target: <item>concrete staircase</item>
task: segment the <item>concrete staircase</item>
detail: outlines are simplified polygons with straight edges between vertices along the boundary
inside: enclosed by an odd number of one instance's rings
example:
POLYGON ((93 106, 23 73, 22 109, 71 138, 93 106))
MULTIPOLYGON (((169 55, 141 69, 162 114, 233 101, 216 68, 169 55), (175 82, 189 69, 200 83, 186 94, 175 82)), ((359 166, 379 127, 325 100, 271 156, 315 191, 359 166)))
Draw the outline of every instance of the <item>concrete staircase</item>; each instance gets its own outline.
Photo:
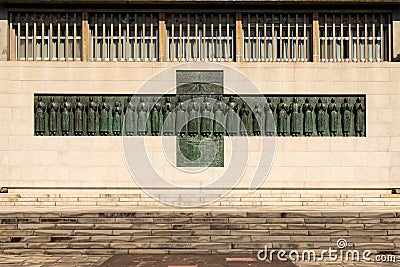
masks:
MULTIPOLYGON (((10 189, 8 194, 0 194, 0 252, 7 254, 37 253, 56 254, 94 254, 105 255, 135 253, 255 253, 266 246, 272 249, 313 249, 319 252, 330 247, 336 249, 336 241, 342 237, 348 242, 347 249, 371 250, 376 254, 386 253, 393 254, 400 254, 400 197, 387 190, 321 190, 317 191, 303 190, 259 190, 253 194, 248 194, 247 190, 234 190, 229 194, 207 206, 189 209, 169 207, 158 202, 137 189, 78 190, 42 189, 10 189)), ((181 196, 183 202, 188 203, 197 196, 181 196)))
POLYGON ((381 208, 377 210, 366 208, 357 211, 353 208, 329 209, 314 209, 298 208, 296 212, 291 209, 255 208, 203 209, 183 209, 92 207, 94 208, 32 208, 26 209, 8 207, 0 211, 0 252, 7 254, 40 253, 53 254, 93 254, 108 255, 112 254, 163 253, 255 253, 267 245, 269 249, 296 249, 300 251, 307 249, 314 249, 319 252, 330 247, 337 250, 336 241, 343 237, 347 242, 346 249, 371 250, 376 254, 400 254, 400 213, 392 208, 381 208))

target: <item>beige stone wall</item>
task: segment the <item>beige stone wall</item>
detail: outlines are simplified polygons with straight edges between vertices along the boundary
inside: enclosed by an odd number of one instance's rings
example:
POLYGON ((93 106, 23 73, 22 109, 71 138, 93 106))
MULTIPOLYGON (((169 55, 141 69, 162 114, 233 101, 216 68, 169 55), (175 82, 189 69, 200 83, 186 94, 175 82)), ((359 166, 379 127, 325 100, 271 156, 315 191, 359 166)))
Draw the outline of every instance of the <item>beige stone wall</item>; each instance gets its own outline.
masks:
MULTIPOLYGON (((326 137, 320 138, 292 137, 276 138, 276 153, 272 169, 263 187, 288 188, 383 188, 400 187, 400 63, 333 64, 323 63, 226 63, 231 67, 236 68, 250 78, 264 93, 273 94, 328 94, 367 94, 367 138, 358 138, 326 137)), ((33 137, 33 93, 75 93, 84 94, 135 93, 142 84, 153 75, 175 64, 171 63, 101 63, 79 62, 0 62, 0 185, 11 187, 136 187, 125 164, 121 137, 33 137)), ((165 175, 178 182, 189 178, 178 175, 162 161, 156 159, 163 158, 157 138, 149 138, 148 147, 152 158, 160 162, 158 167, 165 175)), ((238 186, 246 186, 255 168, 260 139, 250 138, 250 161, 244 179, 238 186)), ((216 177, 221 170, 208 170, 216 177)))

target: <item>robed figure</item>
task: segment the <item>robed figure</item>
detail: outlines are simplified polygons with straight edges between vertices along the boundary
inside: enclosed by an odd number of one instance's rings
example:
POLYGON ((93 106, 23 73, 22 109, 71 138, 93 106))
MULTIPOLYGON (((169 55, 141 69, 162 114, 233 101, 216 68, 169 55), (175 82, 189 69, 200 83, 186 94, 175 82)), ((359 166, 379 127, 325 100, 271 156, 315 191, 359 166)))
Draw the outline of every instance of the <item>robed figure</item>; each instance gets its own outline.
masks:
POLYGON ((341 118, 342 130, 343 136, 348 137, 350 133, 351 123, 351 108, 348 102, 348 98, 346 97, 345 96, 343 103, 341 104, 340 113, 341 111, 342 120, 341 118))
POLYGON ((41 95, 40 97, 39 95, 38 100, 35 106, 35 135, 39 136, 43 136, 45 132, 45 119, 46 105, 43 101, 41 95))
POLYGON ((70 101, 68 101, 67 97, 64 97, 64 102, 62 103, 61 112, 61 125, 62 135, 64 136, 68 136, 70 133, 70 127, 71 115, 72 105, 70 101))
POLYGON ((122 117, 123 111, 122 113, 122 108, 119 101, 117 101, 116 100, 115 105, 112 111, 113 122, 112 125, 113 134, 116 136, 117 136, 121 135, 122 127, 122 117))
POLYGON ((219 137, 223 136, 225 132, 224 121, 225 123, 224 117, 225 109, 225 105, 222 101, 222 96, 218 95, 217 98, 216 102, 215 102, 213 107, 214 119, 213 132, 214 136, 219 137))
POLYGON ((315 108, 316 118, 316 127, 318 136, 323 136, 325 131, 326 119, 326 112, 327 108, 325 103, 323 103, 321 98, 319 98, 315 108))
POLYGON ((74 108, 74 132, 76 136, 81 136, 83 132, 83 123, 84 105, 81 101, 81 98, 77 96, 76 101, 74 108))
POLYGON ((353 111, 354 115, 355 131, 355 135, 360 137, 364 135, 363 134, 365 130, 365 125, 364 121, 365 115, 365 110, 361 102, 361 99, 362 98, 358 97, 355 104, 354 103, 353 111))
POLYGON ((252 113, 252 117, 253 131, 254 136, 260 136, 261 134, 261 123, 262 111, 260 103, 256 103, 255 106, 255 107, 252 113))
POLYGON ((55 136, 57 133, 57 115, 59 108, 59 106, 57 102, 55 102, 55 100, 53 96, 52 96, 48 107, 49 121, 49 135, 51 136, 55 136))
POLYGON ((247 136, 250 131, 249 129, 250 119, 250 112, 248 107, 246 103, 244 102, 243 101, 242 106, 239 112, 239 116, 241 120, 240 127, 240 134, 243 136, 247 136))
POLYGON ((328 106, 329 124, 329 131, 331 136, 336 136, 338 131, 339 119, 339 111, 336 103, 334 97, 333 99, 332 97, 331 102, 328 106))
POLYGON ((275 124, 274 115, 275 107, 273 104, 271 99, 269 98, 267 98, 267 102, 264 107, 265 119, 265 132, 266 136, 273 136, 275 133, 275 124))
POLYGON ((150 122, 151 132, 152 136, 158 136, 160 131, 160 116, 161 106, 159 102, 158 102, 156 98, 153 98, 153 105, 150 112, 150 122))
POLYGON ((290 105, 289 109, 290 117, 290 132, 292 136, 299 136, 301 131, 301 121, 302 117, 300 104, 298 102, 297 98, 295 97, 290 105))
POLYGON ((174 118, 173 113, 172 113, 174 108, 170 97, 166 97, 165 102, 162 108, 163 124, 162 129, 163 127, 163 134, 166 136, 172 136, 174 133, 174 118))
POLYGON ((92 96, 89 99, 89 103, 88 103, 86 108, 87 120, 87 133, 89 136, 93 136, 96 134, 96 130, 97 110, 98 106, 96 102, 94 100, 92 96))
POLYGON ((125 134, 128 136, 134 136, 136 133, 137 118, 136 113, 136 107, 131 98, 132 97, 128 97, 127 105, 125 108, 125 134))
POLYGON ((106 98, 104 97, 102 97, 102 102, 99 108, 100 109, 99 120, 99 129, 100 135, 105 136, 107 136, 109 133, 109 115, 110 107, 108 103, 106 102, 106 98))
POLYGON ((188 134, 193 137, 197 135, 199 131, 199 105, 195 97, 193 95, 188 105, 188 134))
POLYGON ((137 127, 138 135, 141 136, 145 136, 147 133, 147 126, 148 110, 148 106, 145 102, 144 97, 140 97, 139 103, 137 108, 138 116, 138 123, 137 127))
POLYGON ((304 127, 304 135, 308 137, 309 137, 312 135, 313 131, 313 108, 308 98, 306 98, 302 109, 304 116, 304 123, 303 121, 304 127))
POLYGON ((232 96, 230 96, 229 101, 227 104, 226 115, 226 126, 227 134, 230 136, 234 136, 237 134, 239 122, 238 113, 237 115, 238 109, 238 105, 235 101, 234 97, 232 96))
POLYGON ((186 135, 187 127, 186 107, 185 103, 183 101, 181 96, 178 96, 177 102, 175 110, 176 110, 175 125, 175 131, 178 136, 182 137, 186 135))
POLYGON ((288 107, 284 102, 283 98, 280 98, 280 101, 276 108, 277 116, 277 130, 278 136, 286 136, 288 131, 288 107))
POLYGON ((210 102, 208 97, 204 97, 204 101, 201 105, 200 113, 201 111, 201 122, 200 131, 202 136, 204 137, 208 137, 211 135, 212 129, 212 106, 210 102))

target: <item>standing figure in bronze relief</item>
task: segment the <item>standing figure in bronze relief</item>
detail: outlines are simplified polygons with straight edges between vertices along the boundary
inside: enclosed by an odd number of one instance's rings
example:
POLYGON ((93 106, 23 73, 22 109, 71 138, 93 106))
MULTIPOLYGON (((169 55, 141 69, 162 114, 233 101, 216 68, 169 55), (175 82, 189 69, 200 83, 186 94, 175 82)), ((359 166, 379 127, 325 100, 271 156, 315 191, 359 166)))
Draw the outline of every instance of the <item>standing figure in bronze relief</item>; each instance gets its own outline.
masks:
POLYGON ((137 110, 138 112, 138 124, 137 129, 139 137, 140 136, 145 136, 147 133, 147 128, 148 110, 148 106, 145 102, 144 96, 143 98, 141 95, 140 100, 140 104, 139 102, 137 110))
POLYGON ((95 136, 96 134, 96 128, 97 112, 97 108, 98 108, 97 104, 94 100, 92 96, 90 96, 89 99, 89 103, 88 103, 86 108, 87 120, 87 132, 88 136, 95 136))
POLYGON ((280 98, 280 101, 276 108, 277 116, 277 130, 278 136, 286 136, 288 131, 288 121, 287 123, 288 117, 288 107, 284 102, 283 98, 280 98))
POLYGON ((106 102, 106 98, 104 97, 102 97, 102 102, 100 106, 99 123, 99 131, 101 136, 107 136, 109 133, 109 115, 110 107, 108 103, 106 102))
POLYGON ((358 97, 355 104, 353 108, 355 128, 355 135, 358 137, 362 137, 365 130, 365 125, 364 121, 365 115, 365 110, 361 102, 361 98, 359 97, 358 97))
POLYGON ((269 98, 267 98, 267 102, 264 107, 265 117, 265 132, 266 136, 272 136, 274 135, 276 130, 275 125, 274 115, 275 107, 273 104, 271 99, 269 98))
POLYGON ((112 111, 113 122, 112 127, 113 132, 114 136, 119 136, 121 135, 122 127, 122 108, 119 101, 115 101, 115 106, 112 111))
POLYGON ((201 105, 200 113, 201 111, 201 122, 200 131, 202 136, 204 137, 208 137, 211 135, 212 129, 212 106, 208 98, 209 97, 204 97, 204 101, 201 105))
POLYGON ((57 133, 57 115, 59 108, 59 106, 57 102, 56 104, 54 97, 52 96, 50 100, 50 103, 48 107, 49 121, 49 135, 51 136, 55 136, 57 133))
POLYGON ((151 132, 152 136, 158 136, 160 131, 160 114, 161 106, 160 104, 154 96, 153 98, 153 105, 150 112, 150 122, 151 132))
POLYGON ((61 125, 62 135, 64 136, 68 136, 70 133, 70 125, 72 105, 70 101, 69 102, 66 96, 64 97, 64 101, 61 108, 61 125))
POLYGON ((335 102, 335 98, 331 98, 331 102, 328 106, 329 123, 329 127, 330 135, 332 136, 336 136, 338 131, 338 126, 339 118, 338 120, 339 115, 339 111, 335 102))
POLYGON ((225 128, 224 126, 225 122, 224 117, 225 109, 225 105, 222 101, 222 96, 218 94, 216 102, 214 104, 213 109, 214 115, 214 119, 213 132, 214 136, 218 137, 222 137, 223 136, 225 132, 225 128))
POLYGON ((239 116, 241 120, 240 127, 240 134, 243 136, 247 136, 249 132, 249 120, 250 112, 245 101, 244 103, 243 101, 242 106, 239 112, 239 116))
POLYGON ((81 98, 78 96, 76 99, 76 101, 74 109, 74 130, 75 136, 81 136, 83 132, 83 121, 84 105, 81 101, 81 98))
POLYGON ((127 105, 125 108, 125 134, 128 136, 132 136, 136 134, 136 124, 137 119, 136 112, 136 108, 131 98, 132 97, 128 97, 127 105))
POLYGON ((41 95, 40 97, 39 95, 38 100, 35 106, 35 135, 38 136, 43 136, 45 132, 45 119, 46 105, 43 101, 41 95))
POLYGON ((199 134, 199 105, 197 101, 196 100, 195 96, 191 96, 191 99, 188 105, 188 111, 189 115, 188 120, 188 132, 189 136, 193 137, 199 134))
POLYGON ((174 120, 173 113, 172 113, 174 108, 172 103, 171 101, 171 97, 166 97, 165 100, 165 102, 162 108, 163 121, 163 125, 162 127, 163 131, 163 135, 167 136, 171 136, 174 135, 174 120))
POLYGON ((304 116, 304 134, 306 137, 310 137, 312 135, 313 131, 313 108, 311 104, 310 103, 309 98, 306 98, 302 109, 304 116))
POLYGON ((260 136, 261 134, 261 121, 262 111, 260 103, 256 103, 255 106, 255 107, 252 113, 253 127, 253 132, 254 136, 260 136))
POLYGON ((239 120, 237 112, 238 112, 238 105, 235 101, 234 97, 230 96, 228 104, 227 102, 226 117, 226 126, 227 134, 230 136, 234 136, 238 133, 239 120))
POLYGON ((296 97, 295 98, 294 96, 293 101, 290 105, 289 109, 290 119, 290 129, 291 135, 296 137, 300 135, 301 129, 301 108, 296 97))
POLYGON ((186 135, 187 127, 186 107, 181 96, 178 96, 176 107, 175 127, 175 131, 178 136, 182 137, 186 135))
POLYGON ((350 135, 351 123, 351 108, 348 102, 348 98, 346 97, 345 97, 340 109, 340 110, 342 117, 341 124, 342 122, 342 130, 343 136, 347 137, 350 135))
POLYGON ((319 98, 315 108, 316 118, 316 127, 318 136, 323 136, 325 131, 326 119, 326 109, 327 111, 326 105, 327 104, 323 103, 321 98, 319 98))

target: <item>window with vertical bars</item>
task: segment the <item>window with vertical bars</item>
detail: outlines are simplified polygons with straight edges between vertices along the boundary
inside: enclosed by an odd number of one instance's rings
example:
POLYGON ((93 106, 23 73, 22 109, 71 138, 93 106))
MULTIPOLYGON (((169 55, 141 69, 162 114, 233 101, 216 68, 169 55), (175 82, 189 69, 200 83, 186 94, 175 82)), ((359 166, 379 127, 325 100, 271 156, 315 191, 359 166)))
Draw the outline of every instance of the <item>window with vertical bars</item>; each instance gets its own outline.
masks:
POLYGON ((312 34, 312 16, 309 14, 255 14, 242 14, 243 46, 243 61, 281 61, 281 62, 296 61, 303 62, 311 60, 312 48, 311 36, 312 34))
POLYGON ((158 19, 157 15, 146 13, 124 13, 122 14, 90 14, 89 19, 91 42, 91 58, 95 61, 157 61, 159 56, 158 46, 159 42, 158 19))
POLYGON ((15 60, 69 60, 81 60, 82 38, 82 19, 80 13, 10 13, 10 43, 15 49, 13 52, 15 60))
POLYGON ((167 16, 166 20, 167 34, 167 55, 169 61, 233 61, 235 49, 235 19, 233 14, 172 14, 167 16))
POLYGON ((391 42, 390 15, 377 13, 375 14, 320 14, 319 21, 319 31, 320 37, 319 50, 320 61, 327 62, 378 62, 391 60, 389 51, 391 42))

